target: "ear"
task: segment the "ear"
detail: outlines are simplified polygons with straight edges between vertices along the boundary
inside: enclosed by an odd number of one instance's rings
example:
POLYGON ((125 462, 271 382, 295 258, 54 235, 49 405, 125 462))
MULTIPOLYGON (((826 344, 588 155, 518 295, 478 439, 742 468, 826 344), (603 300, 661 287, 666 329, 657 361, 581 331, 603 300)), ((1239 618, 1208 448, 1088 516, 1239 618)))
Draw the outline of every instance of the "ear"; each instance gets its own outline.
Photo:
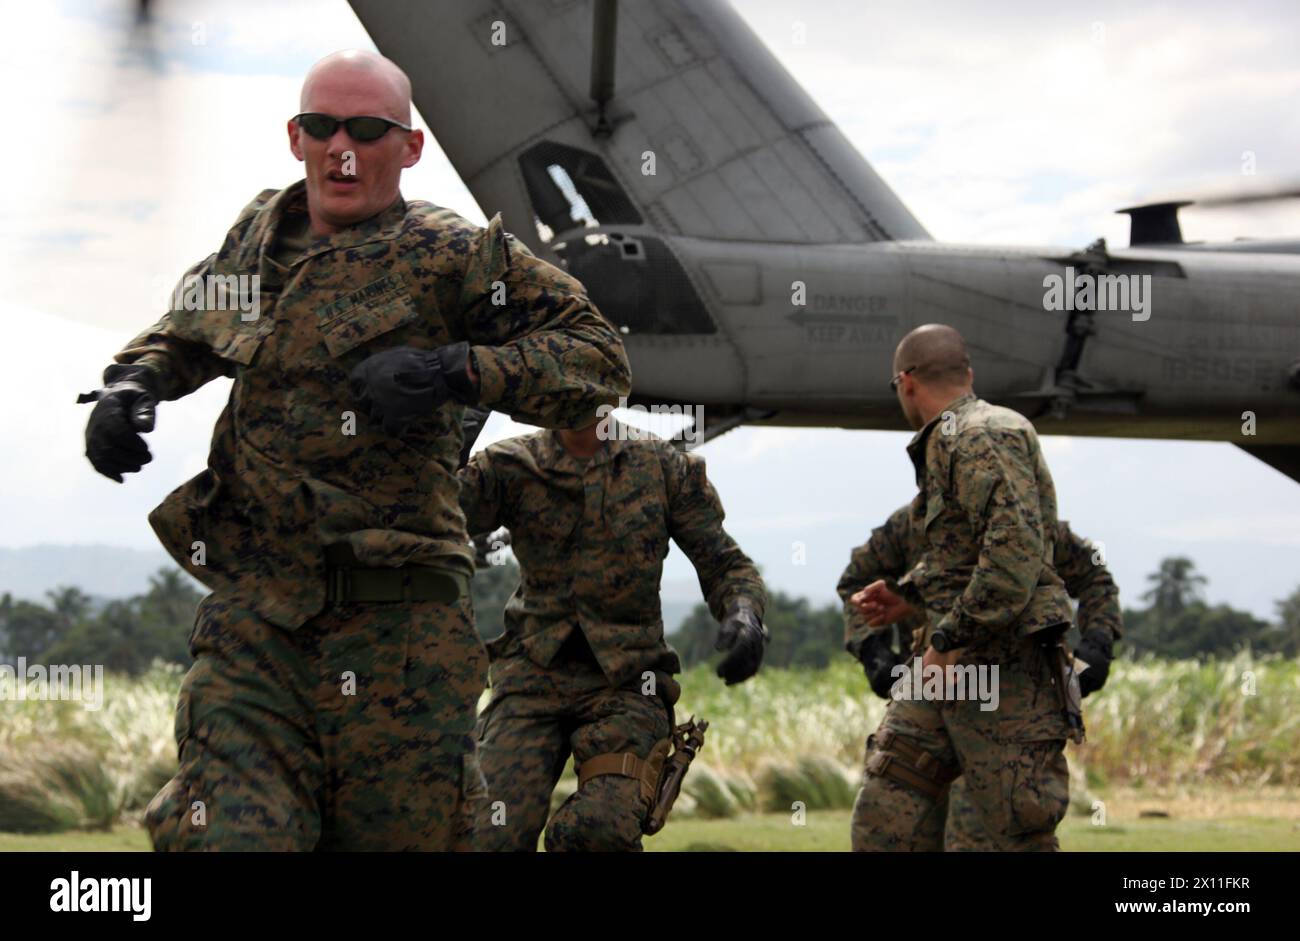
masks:
POLYGON ((424 136, 422 130, 416 129, 409 133, 405 146, 405 152, 402 167, 409 168, 415 165, 421 158, 424 141, 424 136))
POLYGON ((287 122, 287 131, 289 139, 289 143, 291 151, 297 160, 301 162, 305 161, 305 154, 300 144, 299 137, 301 133, 301 129, 295 120, 291 119, 287 122))

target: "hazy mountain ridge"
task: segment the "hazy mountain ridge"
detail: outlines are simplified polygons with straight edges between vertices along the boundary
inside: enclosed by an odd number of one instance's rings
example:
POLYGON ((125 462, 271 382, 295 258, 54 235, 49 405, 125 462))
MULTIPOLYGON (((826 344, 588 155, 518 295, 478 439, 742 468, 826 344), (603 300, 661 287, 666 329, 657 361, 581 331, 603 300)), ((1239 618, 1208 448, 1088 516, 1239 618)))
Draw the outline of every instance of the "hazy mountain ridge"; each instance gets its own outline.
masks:
POLYGON ((125 598, 148 591, 150 577, 162 569, 176 569, 174 561, 162 550, 144 550, 108 545, 69 545, 45 544, 19 548, 0 548, 0 594, 8 592, 18 599, 45 602, 47 591, 63 586, 77 587, 90 596, 110 599, 125 598))

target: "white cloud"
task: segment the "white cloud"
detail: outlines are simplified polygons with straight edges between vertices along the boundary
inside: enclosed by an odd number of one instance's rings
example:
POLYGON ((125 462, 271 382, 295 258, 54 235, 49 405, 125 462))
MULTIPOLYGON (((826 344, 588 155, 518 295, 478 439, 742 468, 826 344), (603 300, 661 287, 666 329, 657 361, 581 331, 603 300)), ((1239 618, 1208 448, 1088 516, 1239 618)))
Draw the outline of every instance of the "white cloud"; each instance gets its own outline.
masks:
POLYGON ((1233 514, 1193 516, 1173 523, 1155 526, 1151 532, 1159 538, 1188 543, 1240 543, 1248 546, 1255 545, 1300 547, 1300 513, 1231 513, 1233 514))

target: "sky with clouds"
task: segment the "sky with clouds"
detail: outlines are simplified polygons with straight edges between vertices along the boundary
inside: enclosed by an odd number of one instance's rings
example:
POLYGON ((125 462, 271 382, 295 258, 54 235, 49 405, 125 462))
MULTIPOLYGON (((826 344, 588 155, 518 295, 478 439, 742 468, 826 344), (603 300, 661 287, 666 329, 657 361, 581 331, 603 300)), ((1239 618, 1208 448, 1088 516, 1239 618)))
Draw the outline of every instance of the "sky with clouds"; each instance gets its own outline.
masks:
MULTIPOLYGON (((0 413, 0 547, 69 542, 156 547, 145 516, 167 491, 203 468, 211 428, 229 390, 225 380, 160 410, 152 464, 121 487, 95 475, 81 455, 86 408, 72 404, 124 342, 156 318, 160 296, 190 264, 212 251, 241 207, 262 188, 286 186, 301 174, 286 145, 284 121, 296 111, 300 78, 312 61, 337 48, 372 45, 346 2, 156 0, 157 21, 137 28, 126 0, 64 0, 10 10, 4 77, 12 128, 35 129, 32 141, 11 140, 10 174, 0 212, 0 262, 6 342, 0 345, 0 388, 9 407, 0 413)), ((1291 2, 1091 4, 1085 10, 1020 3, 736 0, 740 13, 938 240, 979 243, 1082 246, 1098 236, 1126 245, 1128 224, 1113 210, 1152 198, 1293 181, 1300 176, 1300 8, 1291 2), (1254 154, 1256 176, 1240 173, 1246 151, 1254 154)), ((1300 486, 1225 444, 1050 437, 1044 439, 1063 513, 1079 532, 1101 541, 1127 601, 1133 604, 1160 557, 1186 553, 1209 578, 1207 596, 1271 617, 1274 601, 1300 585, 1300 486)), ((728 509, 728 527, 776 587, 827 602, 850 549, 915 490, 899 433, 804 429, 740 429, 700 449, 728 509)), ((1188 239, 1300 234, 1296 202, 1256 211, 1189 211, 1183 219, 1188 239)), ((403 193, 449 206, 482 223, 482 213, 431 138, 421 163, 404 174, 403 193)), ((693 573, 675 551, 664 579, 675 594, 693 573)), ((497 415, 482 443, 522 430, 497 415)))

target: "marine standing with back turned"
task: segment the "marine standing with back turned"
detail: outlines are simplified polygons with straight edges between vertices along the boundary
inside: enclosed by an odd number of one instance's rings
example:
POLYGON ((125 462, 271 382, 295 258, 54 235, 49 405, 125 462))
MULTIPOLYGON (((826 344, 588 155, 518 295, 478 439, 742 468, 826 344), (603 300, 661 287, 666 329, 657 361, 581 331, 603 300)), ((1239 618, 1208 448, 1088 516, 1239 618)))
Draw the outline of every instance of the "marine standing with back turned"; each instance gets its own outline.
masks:
POLYGON ((1077 705, 1062 694, 1064 652, 1060 644, 1072 614, 1062 581, 1052 568, 1056 515, 1055 491, 1032 424, 1018 413, 983 402, 972 393, 973 375, 960 333, 944 325, 925 325, 904 336, 895 353, 893 386, 908 422, 918 431, 908 446, 919 489, 909 514, 921 555, 897 583, 874 582, 854 597, 871 627, 919 619, 926 667, 999 667, 998 707, 988 712, 974 698, 909 698, 890 702, 879 729, 869 739, 864 780, 853 810, 852 839, 855 850, 941 850, 944 800, 950 781, 964 775, 969 798, 977 810, 989 850, 1056 850, 1055 830, 1068 804, 1068 776, 1063 749, 1066 738, 1079 734, 1077 705))
MULTIPOLYGON (((914 649, 912 631, 904 630, 897 642, 893 636, 898 628, 872 629, 850 597, 875 580, 902 578, 921 554, 910 521, 911 507, 906 505, 895 511, 882 525, 874 529, 868 542, 854 550, 836 589, 844 603, 845 648, 861 662, 873 692, 889 701, 901 665, 908 668, 921 652, 914 649)), ((1103 688, 1113 656, 1113 645, 1122 636, 1122 614, 1116 585, 1095 544, 1076 535, 1064 520, 1057 523, 1053 564, 1071 598, 1079 602, 1076 619, 1081 640, 1072 653, 1085 667, 1079 675, 1082 697, 1103 688)), ((944 841, 945 850, 979 849, 988 843, 979 832, 979 813, 968 798, 962 777, 952 782, 947 797, 947 818, 944 841)))

